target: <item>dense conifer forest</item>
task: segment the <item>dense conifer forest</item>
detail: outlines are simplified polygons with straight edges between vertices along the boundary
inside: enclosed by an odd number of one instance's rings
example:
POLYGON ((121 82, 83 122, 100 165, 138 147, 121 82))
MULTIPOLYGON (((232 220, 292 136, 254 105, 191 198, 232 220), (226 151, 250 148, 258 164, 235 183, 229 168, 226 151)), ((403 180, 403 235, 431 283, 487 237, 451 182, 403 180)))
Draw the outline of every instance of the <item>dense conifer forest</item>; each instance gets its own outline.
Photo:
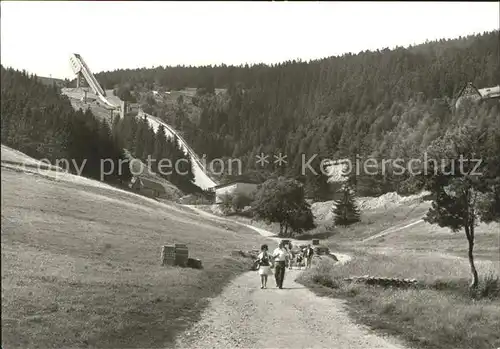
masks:
POLYGON ((5 69, 2 65, 1 70, 1 139, 3 144, 19 150, 36 159, 46 159, 53 164, 59 163, 67 170, 74 172, 82 169, 81 175, 99 180, 102 179, 109 182, 121 182, 130 180, 130 173, 121 143, 112 137, 109 125, 104 121, 98 119, 88 110, 74 110, 69 100, 66 96, 61 95, 59 87, 42 82, 35 76, 11 69, 5 69), (114 172, 101 178, 101 167, 106 172, 112 172, 110 162, 113 162, 114 172), (120 172, 119 160, 124 164, 120 172))
POLYGON ((110 171, 110 161, 114 162, 115 173, 104 176, 104 180, 114 182, 118 180, 129 181, 131 174, 124 148, 134 157, 151 166, 151 170, 165 178, 185 192, 201 191, 193 183, 194 178, 189 157, 185 156, 176 140, 171 140, 166 137, 162 127, 156 135, 145 120, 129 116, 121 119, 116 115, 111 126, 106 122, 95 117, 90 110, 74 110, 68 98, 62 95, 58 86, 48 84, 37 77, 11 69, 1 67, 1 109, 2 143, 19 150, 37 159, 47 159, 53 164, 67 160, 70 166, 66 169, 74 172, 82 166, 82 175, 96 179, 101 179, 101 172, 105 173, 110 171), (166 159, 160 164, 160 159, 166 159), (163 166, 160 172, 158 166, 163 166))
MULTIPOLYGON (((255 161, 255 155, 262 153, 270 154, 271 162, 265 170, 307 180, 301 173, 303 153, 306 160, 318 153, 315 163, 324 158, 345 158, 357 155, 379 158, 410 158, 420 156, 437 137, 467 120, 477 119, 480 125, 486 129, 499 124, 499 103, 483 103, 459 110, 454 109, 455 98, 466 83, 471 82, 479 88, 500 85, 499 46, 499 31, 450 40, 441 40, 410 47, 361 52, 307 62, 290 61, 275 65, 183 67, 160 67, 153 69, 120 70, 98 74, 98 78, 107 88, 126 87, 133 92, 144 88, 151 89, 177 90, 186 87, 197 87, 199 92, 192 102, 201 109, 200 117, 194 121, 188 117, 182 101, 168 108, 152 108, 155 114, 178 127, 199 155, 206 154, 209 159, 230 157, 242 159, 246 173, 263 170, 255 161), (273 154, 287 154, 287 168, 273 168, 273 154), (216 88, 224 88, 227 92, 220 94, 213 93, 216 88)), ((371 176, 364 185, 366 193, 379 194, 388 190, 404 190, 404 176, 395 181, 371 176)), ((318 181, 313 175, 308 182, 318 181)))
MULTIPOLYGON (((320 160, 346 158, 405 159, 418 158, 444 133, 472 121, 491 135, 490 141, 500 132, 499 102, 492 101, 455 108, 456 96, 468 81, 480 88, 500 85, 499 48, 499 32, 495 31, 451 40, 441 40, 410 47, 369 51, 305 62, 295 60, 273 65, 260 64, 249 66, 161 67, 150 69, 119 70, 97 74, 97 78, 106 89, 112 89, 125 100, 142 102, 143 108, 176 127, 200 156, 206 155, 208 160, 239 158, 247 176, 262 180, 271 176, 287 175, 306 183, 307 195, 318 199, 329 196, 331 191, 325 183, 326 177, 304 170, 304 163, 313 158, 309 163, 319 173, 320 160), (193 118, 187 102, 180 98, 172 105, 162 105, 149 96, 144 99, 140 92, 151 90, 179 90, 187 87, 198 89, 190 103, 200 111, 198 117, 193 118), (265 167, 256 163, 256 156, 262 153, 270 155, 269 162, 265 167), (273 156, 281 153, 287 156, 285 165, 275 166, 273 156)), ((120 158, 122 146, 142 160, 168 157, 173 162, 183 156, 175 141, 167 141, 162 129, 157 136, 143 121, 129 117, 116 121, 112 134, 108 126, 94 118, 89 111, 73 111, 67 99, 59 95, 57 88, 41 84, 35 77, 2 68, 2 141, 37 157, 55 157, 65 155, 81 158, 92 148, 92 156, 120 158), (97 143, 86 148, 84 142, 97 143), (89 138, 89 132, 101 136, 89 138)), ((391 170, 375 176, 358 173, 355 183, 359 192, 366 195, 378 195, 388 191, 412 192, 416 189, 410 176, 391 176, 391 170)), ((167 179, 189 191, 193 191, 191 165, 187 163, 188 176, 168 175, 167 179)), ((221 180, 231 179, 227 173, 221 180)))

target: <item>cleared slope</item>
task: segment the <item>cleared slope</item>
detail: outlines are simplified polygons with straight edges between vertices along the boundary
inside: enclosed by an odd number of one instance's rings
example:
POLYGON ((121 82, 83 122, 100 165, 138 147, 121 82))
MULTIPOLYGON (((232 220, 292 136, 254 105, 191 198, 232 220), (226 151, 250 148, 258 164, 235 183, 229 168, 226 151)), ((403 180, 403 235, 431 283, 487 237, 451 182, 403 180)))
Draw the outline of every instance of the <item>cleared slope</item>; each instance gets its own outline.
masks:
POLYGON ((1 161, 4 162, 21 164, 29 166, 42 166, 43 163, 17 150, 11 148, 2 144, 1 147, 1 161))
POLYGON ((167 205, 84 178, 47 171, 2 164, 2 328, 3 346, 10 348, 83 347, 169 347, 177 334, 199 317, 199 313, 207 303, 209 298, 217 294, 231 277, 246 269, 246 261, 228 256, 231 249, 257 249, 264 239, 248 229, 228 222, 220 223, 207 220, 178 205, 167 205), (202 259, 205 270, 194 270, 159 266, 160 246, 175 242, 188 243, 191 256, 202 259))
MULTIPOLYGON (((401 196, 394 192, 390 192, 377 197, 357 197, 356 202, 361 212, 380 210, 381 211, 402 206, 408 206, 424 202, 423 198, 430 193, 426 192, 422 192, 415 195, 405 196, 401 196)), ((328 201, 312 203, 311 207, 312 211, 317 221, 321 222, 325 221, 329 222, 333 221, 333 215, 332 208, 336 203, 332 200, 328 201)))
POLYGON ((55 85, 60 87, 64 86, 65 81, 62 79, 55 78, 49 77, 45 77, 37 76, 38 80, 44 84, 47 85, 51 86, 55 84, 55 85))
POLYGON ((70 102, 74 109, 76 110, 80 109, 85 110, 89 108, 95 116, 106 121, 111 125, 112 119, 112 112, 104 107, 102 103, 98 100, 98 96, 93 93, 92 91, 88 91, 87 96, 87 103, 84 103, 82 100, 85 95, 82 89, 72 88, 62 88, 62 94, 67 96, 70 98, 70 102))

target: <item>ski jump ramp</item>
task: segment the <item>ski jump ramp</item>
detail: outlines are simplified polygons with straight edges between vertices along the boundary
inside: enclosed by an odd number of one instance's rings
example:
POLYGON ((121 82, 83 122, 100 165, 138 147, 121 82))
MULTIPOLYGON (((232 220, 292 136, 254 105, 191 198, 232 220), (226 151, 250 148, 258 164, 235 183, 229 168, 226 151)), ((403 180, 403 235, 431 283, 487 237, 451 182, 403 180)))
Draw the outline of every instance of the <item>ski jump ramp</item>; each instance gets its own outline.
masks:
POLYGON ((138 115, 139 118, 145 117, 149 124, 153 129, 155 133, 156 133, 160 125, 163 125, 165 130, 165 135, 171 139, 173 138, 177 138, 179 144, 184 153, 189 156, 192 164, 192 169, 194 176, 194 184, 203 189, 206 190, 217 186, 217 183, 210 178, 207 174, 207 171, 205 166, 196 153, 192 149, 189 145, 172 127, 161 120, 153 116, 140 111, 138 115))
MULTIPOLYGON (((149 124, 156 133, 160 125, 164 126, 166 136, 170 138, 177 138, 180 146, 184 153, 189 156, 192 164, 192 169, 194 176, 194 184, 204 190, 211 189, 218 185, 218 184, 209 177, 205 166, 198 156, 184 139, 179 135, 175 129, 161 120, 153 116, 140 111, 137 117, 141 118, 145 117, 149 124)), ((70 63, 74 73, 77 75, 77 81, 83 76, 92 90, 106 106, 116 109, 120 107, 120 106, 107 100, 105 92, 83 59, 80 54, 74 53, 70 58, 70 63)))

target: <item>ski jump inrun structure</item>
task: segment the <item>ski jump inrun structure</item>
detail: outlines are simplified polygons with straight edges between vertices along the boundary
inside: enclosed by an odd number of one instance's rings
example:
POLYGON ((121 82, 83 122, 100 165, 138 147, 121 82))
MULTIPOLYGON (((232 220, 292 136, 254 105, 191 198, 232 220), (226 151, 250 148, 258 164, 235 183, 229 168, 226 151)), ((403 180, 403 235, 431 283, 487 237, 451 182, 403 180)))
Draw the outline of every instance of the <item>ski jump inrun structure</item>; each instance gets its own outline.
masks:
MULTIPOLYGON (((166 136, 170 138, 177 138, 179 144, 185 154, 190 157, 194 178, 194 184, 205 190, 214 188, 217 184, 208 175, 205 167, 199 157, 187 143, 178 133, 175 129, 161 120, 151 115, 141 112, 136 116, 140 118, 146 118, 149 124, 156 133, 159 126, 163 124, 166 136)), ((106 105, 111 108, 116 109, 121 107, 110 102, 106 97, 106 93, 97 80, 83 59, 80 54, 74 53, 70 58, 70 63, 77 80, 77 87, 80 87, 80 82, 82 77, 85 79, 95 95, 106 105)))

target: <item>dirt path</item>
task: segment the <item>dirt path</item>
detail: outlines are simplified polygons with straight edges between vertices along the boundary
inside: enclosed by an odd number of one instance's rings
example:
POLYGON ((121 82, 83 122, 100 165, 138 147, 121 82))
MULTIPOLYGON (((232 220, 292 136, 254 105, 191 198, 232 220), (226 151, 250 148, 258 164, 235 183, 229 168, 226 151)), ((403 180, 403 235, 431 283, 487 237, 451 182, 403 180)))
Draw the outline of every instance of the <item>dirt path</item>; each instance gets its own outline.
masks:
MULTIPOLYGON (((280 239, 275 233, 268 231, 264 229, 253 226, 252 225, 239 222, 218 216, 212 214, 193 206, 189 205, 183 205, 203 216, 208 218, 217 220, 222 221, 227 221, 233 223, 239 224, 243 226, 247 227, 257 232, 262 236, 269 238, 276 241, 276 248, 280 239)), ((347 262, 353 258, 348 255, 335 252, 331 254, 334 254, 337 259, 339 263, 343 264, 347 262)), ((289 239, 293 245, 299 245, 304 243, 304 241, 297 240, 293 239, 289 239)), ((270 246, 270 250, 273 250, 275 248, 272 246, 270 246)))
MULTIPOLYGON (((257 272, 248 272, 233 280, 225 289, 221 295, 212 300, 210 305, 202 315, 202 320, 191 330, 178 339, 176 345, 181 348, 331 348, 348 349, 400 349, 405 348, 394 339, 381 337, 372 333, 366 328, 352 322, 348 315, 343 300, 317 296, 306 288, 294 281, 301 271, 295 270, 286 270, 284 289, 280 290, 275 287, 274 278, 270 277, 267 289, 260 289, 260 281, 257 272)), ((263 235, 271 238, 275 235, 259 228, 251 227, 263 235)), ((199 213, 213 219, 224 219, 203 211, 195 209, 199 213)))
POLYGON ((420 219, 413 222, 403 226, 399 226, 391 227, 380 232, 365 239, 360 241, 360 243, 362 243, 376 239, 387 235, 407 228, 414 225, 425 222, 422 220, 424 219, 420 219))

